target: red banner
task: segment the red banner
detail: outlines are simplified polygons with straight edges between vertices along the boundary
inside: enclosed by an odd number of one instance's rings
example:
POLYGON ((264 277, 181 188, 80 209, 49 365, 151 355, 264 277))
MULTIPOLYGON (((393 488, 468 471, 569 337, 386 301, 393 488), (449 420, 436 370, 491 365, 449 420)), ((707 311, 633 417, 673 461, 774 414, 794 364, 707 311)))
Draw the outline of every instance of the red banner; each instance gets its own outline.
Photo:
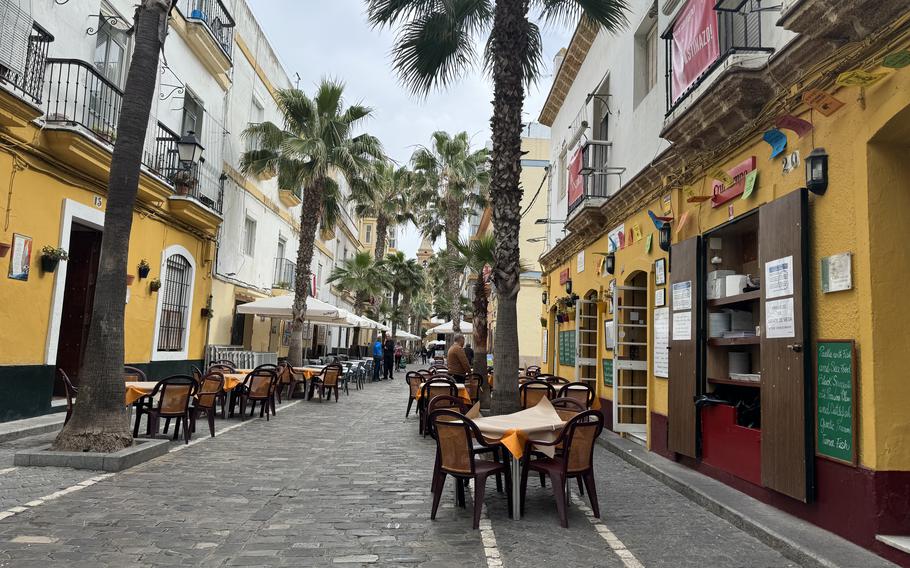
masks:
POLYGON ((713 7, 716 0, 690 0, 680 12, 673 27, 671 45, 672 61, 672 98, 674 102, 717 60, 720 54, 717 15, 713 7))
POLYGON ((584 189, 584 178, 580 172, 583 160, 583 151, 580 147, 574 155, 570 164, 569 170, 568 189, 568 203, 570 207, 583 197, 584 189))

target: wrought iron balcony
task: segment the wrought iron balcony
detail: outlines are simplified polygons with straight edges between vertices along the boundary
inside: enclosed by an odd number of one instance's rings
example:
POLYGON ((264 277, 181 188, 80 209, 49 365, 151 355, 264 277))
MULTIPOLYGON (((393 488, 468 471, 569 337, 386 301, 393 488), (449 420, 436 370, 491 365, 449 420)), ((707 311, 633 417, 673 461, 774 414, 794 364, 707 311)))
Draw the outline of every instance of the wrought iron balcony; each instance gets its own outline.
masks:
POLYGON ((232 58, 232 50, 235 22, 221 0, 180 0, 178 6, 181 12, 188 21, 202 22, 228 58, 232 58))
POLYGON ((725 63, 732 55, 740 53, 770 53, 774 51, 771 47, 764 46, 762 42, 762 15, 768 10, 762 8, 762 0, 752 0, 748 3, 743 1, 736 11, 715 8, 718 24, 719 57, 682 93, 673 93, 672 44, 673 32, 672 28, 662 36, 666 46, 666 104, 668 116, 696 90, 714 71, 725 63))
POLYGON ((275 261, 273 281, 272 288, 279 288, 289 290, 293 289, 296 275, 296 264, 293 262, 284 258, 276 258, 275 261))
POLYGON ((49 44, 54 41, 54 37, 37 23, 33 23, 31 33, 21 46, 15 46, 16 39, 12 31, 7 29, 3 32, 12 34, 13 49, 8 60, 0 60, 0 82, 5 83, 10 86, 12 90, 24 96, 34 103, 40 105, 44 80, 48 49, 49 44), (14 59, 19 59, 20 66, 14 64, 14 59))
POLYGON ((570 215, 587 201, 594 199, 605 199, 610 196, 610 189, 609 176, 620 176, 626 169, 610 166, 610 155, 612 143, 608 141, 596 140, 588 140, 582 148, 582 164, 580 172, 583 178, 583 193, 568 204, 568 214, 570 215))

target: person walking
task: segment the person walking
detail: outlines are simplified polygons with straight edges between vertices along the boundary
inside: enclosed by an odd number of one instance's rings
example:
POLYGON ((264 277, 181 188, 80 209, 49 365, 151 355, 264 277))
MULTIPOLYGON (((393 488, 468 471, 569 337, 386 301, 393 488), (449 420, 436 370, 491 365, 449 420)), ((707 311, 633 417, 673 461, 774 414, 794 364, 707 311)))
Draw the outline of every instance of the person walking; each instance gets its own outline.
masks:
POLYGON ((401 370, 401 362, 404 352, 402 345, 397 341, 394 352, 395 364, 395 370, 401 370))
POLYGON ((383 345, 380 336, 377 334, 372 347, 373 363, 373 374, 372 381, 377 383, 380 379, 380 370, 383 358, 383 345))
POLYGON ((453 344, 447 354, 447 363, 449 374, 453 375, 456 382, 464 383, 467 374, 471 372, 470 364, 464 348, 465 342, 465 338, 461 333, 454 336, 453 344))
POLYGON ((420 353, 422 361, 422 364, 425 366, 427 363, 428 355, 428 351, 425 345, 422 345, 420 349, 420 353))
POLYGON ((384 378, 391 380, 394 378, 395 350, 396 342, 387 332, 385 341, 383 343, 383 356, 384 378))

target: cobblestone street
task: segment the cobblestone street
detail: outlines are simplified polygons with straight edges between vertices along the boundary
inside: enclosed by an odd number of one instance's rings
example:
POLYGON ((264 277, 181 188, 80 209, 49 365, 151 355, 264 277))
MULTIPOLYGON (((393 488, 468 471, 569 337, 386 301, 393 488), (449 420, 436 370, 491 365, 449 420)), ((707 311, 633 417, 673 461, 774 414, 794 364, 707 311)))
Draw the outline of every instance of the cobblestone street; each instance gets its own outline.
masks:
POLYGON ((596 470, 602 520, 586 516, 587 508, 575 495, 567 531, 559 527, 552 493, 531 479, 526 517, 517 522, 507 519, 505 498, 489 486, 487 518, 479 531, 471 531, 470 496, 467 510, 455 508, 450 481, 436 522, 430 521, 430 477, 435 443, 417 436, 416 417, 404 418, 406 391, 400 374, 396 381, 373 384, 342 398, 340 403, 285 402, 273 420, 219 421, 222 431, 214 440, 197 433, 198 443, 122 473, 98 479, 99 473, 51 468, 12 468, 12 450, 49 441, 52 434, 1 445, 0 512, 0 565, 22 567, 56 565, 79 566, 188 565, 211 566, 327 566, 331 565, 422 566, 468 566, 763 567, 796 566, 773 550, 598 447, 596 470))

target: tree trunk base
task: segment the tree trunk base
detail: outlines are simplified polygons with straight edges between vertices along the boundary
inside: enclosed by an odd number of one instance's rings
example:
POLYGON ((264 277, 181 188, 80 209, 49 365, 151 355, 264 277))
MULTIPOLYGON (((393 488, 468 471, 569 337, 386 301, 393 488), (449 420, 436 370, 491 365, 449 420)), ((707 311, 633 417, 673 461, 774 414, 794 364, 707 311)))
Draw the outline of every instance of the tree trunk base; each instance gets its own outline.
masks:
POLYGON ((60 432, 51 449, 57 451, 84 452, 112 453, 133 446, 133 439, 130 433, 102 431, 87 431, 67 432, 60 432))

